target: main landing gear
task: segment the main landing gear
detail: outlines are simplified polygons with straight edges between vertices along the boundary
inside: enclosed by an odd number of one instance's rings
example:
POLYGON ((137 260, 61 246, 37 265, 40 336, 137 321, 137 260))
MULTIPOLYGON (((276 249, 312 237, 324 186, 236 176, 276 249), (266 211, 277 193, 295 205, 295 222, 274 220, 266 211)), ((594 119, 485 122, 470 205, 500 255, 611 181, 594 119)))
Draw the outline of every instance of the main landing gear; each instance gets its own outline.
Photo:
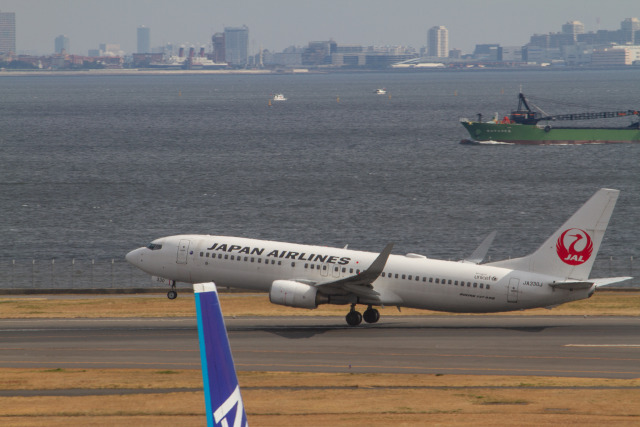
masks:
POLYGON ((373 308, 370 304, 363 314, 362 314, 355 309, 356 304, 355 303, 351 305, 351 310, 346 316, 346 321, 349 326, 358 326, 363 320, 367 323, 376 323, 380 319, 380 315, 378 310, 373 308))
POLYGON ((176 283, 176 282, 172 280, 170 283, 171 283, 171 290, 168 291, 167 295, 168 299, 172 300, 177 298, 176 283))

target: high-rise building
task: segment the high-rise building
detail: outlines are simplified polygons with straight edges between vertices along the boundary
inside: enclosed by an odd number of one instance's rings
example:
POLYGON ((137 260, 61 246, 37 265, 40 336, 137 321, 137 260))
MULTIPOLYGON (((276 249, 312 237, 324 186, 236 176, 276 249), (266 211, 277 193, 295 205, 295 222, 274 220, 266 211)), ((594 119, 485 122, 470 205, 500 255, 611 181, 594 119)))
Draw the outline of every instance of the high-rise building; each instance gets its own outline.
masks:
POLYGON ((585 30, 583 22, 577 21, 570 21, 562 26, 562 33, 566 35, 570 35, 574 43, 577 41, 578 34, 584 34, 585 30))
POLYGON ((143 26, 137 28, 137 53, 151 53, 150 32, 150 28, 143 26))
POLYGON ((240 67, 248 65, 248 37, 249 31, 246 25, 242 27, 226 27, 224 30, 225 52, 225 61, 231 65, 240 67))
POLYGON ((69 53, 70 43, 70 42, 69 38, 65 35, 61 35, 57 37, 56 36, 54 46, 55 44, 55 52, 56 54, 60 54, 64 52, 69 53))
POLYGON ((0 54, 7 54, 16 52, 16 35, 15 16, 15 12, 0 12, 0 54))
POLYGON ((448 30, 443 26, 438 26, 428 29, 428 41, 427 45, 428 49, 427 54, 432 57, 447 57, 449 52, 448 39, 448 30))
POLYGON ((623 35, 623 40, 627 43, 632 44, 636 44, 640 43, 640 40, 636 40, 636 32, 640 30, 640 21, 636 18, 626 18, 621 24, 620 28, 623 35))
POLYGON ((225 51, 225 38, 224 33, 217 32, 212 36, 213 54, 212 60, 217 63, 222 63, 226 62, 225 51))

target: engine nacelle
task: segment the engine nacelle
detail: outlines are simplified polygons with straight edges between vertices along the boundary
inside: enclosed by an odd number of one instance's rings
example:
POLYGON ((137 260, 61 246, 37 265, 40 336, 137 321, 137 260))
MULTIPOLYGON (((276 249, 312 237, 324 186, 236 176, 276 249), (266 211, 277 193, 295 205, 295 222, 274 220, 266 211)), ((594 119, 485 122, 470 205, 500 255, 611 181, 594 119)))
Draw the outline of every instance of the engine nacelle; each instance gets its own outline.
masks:
POLYGON ((314 309, 318 307, 318 296, 316 287, 295 281, 283 280, 275 280, 272 284, 269 296, 271 303, 292 307, 314 309))

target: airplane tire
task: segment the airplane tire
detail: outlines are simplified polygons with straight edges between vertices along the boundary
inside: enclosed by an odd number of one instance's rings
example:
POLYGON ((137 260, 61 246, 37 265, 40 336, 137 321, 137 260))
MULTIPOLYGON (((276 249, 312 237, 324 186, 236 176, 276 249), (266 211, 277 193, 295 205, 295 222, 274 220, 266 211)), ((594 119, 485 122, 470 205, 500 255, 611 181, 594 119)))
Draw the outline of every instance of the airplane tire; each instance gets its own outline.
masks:
POLYGON ((172 300, 177 298, 177 292, 173 290, 169 290, 167 294, 168 299, 172 300))
POLYGON ((363 318, 366 323, 376 323, 380 318, 380 314, 378 310, 376 309, 367 309, 363 314, 363 318))
POLYGON ((358 326, 362 321, 362 315, 360 312, 356 311, 350 311, 346 316, 346 321, 349 326, 358 326))

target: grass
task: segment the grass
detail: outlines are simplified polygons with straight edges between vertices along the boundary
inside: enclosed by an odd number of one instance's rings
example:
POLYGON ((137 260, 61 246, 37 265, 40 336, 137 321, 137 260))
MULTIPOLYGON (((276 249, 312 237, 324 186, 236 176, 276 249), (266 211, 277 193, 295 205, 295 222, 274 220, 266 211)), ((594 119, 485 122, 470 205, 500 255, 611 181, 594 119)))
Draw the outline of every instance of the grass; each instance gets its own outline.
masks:
MULTIPOLYGON (((640 380, 620 380, 567 378, 389 374, 348 374, 269 372, 238 372, 244 401, 250 424, 264 426, 300 425, 369 426, 413 426, 433 424, 490 426, 497 425, 637 425, 640 421, 640 407, 629 403, 640 399, 640 380)), ((171 377, 158 370, 99 369, 83 370, 68 369, 63 371, 24 369, 0 369, 0 390, 116 389, 121 388, 150 390, 174 387, 176 392, 149 394, 104 395, 64 396, 0 397, 0 425, 23 426, 99 426, 103 425, 136 426, 199 426, 205 423, 204 404, 200 370, 177 370, 171 377)))
MULTIPOLYGON (((130 297, 126 296, 94 296, 52 297, 42 296, 25 298, 7 297, 0 298, 1 309, 0 318, 95 318, 118 317, 195 317, 195 307, 192 295, 183 293, 174 301, 161 296, 130 297)), ((499 315, 510 316, 533 315, 539 316, 552 315, 593 315, 640 316, 640 292, 615 292, 599 291, 590 299, 568 303, 551 310, 543 309, 536 309, 504 313, 499 315)), ((270 303, 266 294, 221 293, 220 298, 224 316, 344 316, 348 308, 344 306, 324 305, 314 310, 299 309, 275 305, 270 303)), ((398 312, 394 306, 381 309, 381 315, 408 316, 418 316, 443 315, 443 313, 425 310, 407 309, 398 312)))

